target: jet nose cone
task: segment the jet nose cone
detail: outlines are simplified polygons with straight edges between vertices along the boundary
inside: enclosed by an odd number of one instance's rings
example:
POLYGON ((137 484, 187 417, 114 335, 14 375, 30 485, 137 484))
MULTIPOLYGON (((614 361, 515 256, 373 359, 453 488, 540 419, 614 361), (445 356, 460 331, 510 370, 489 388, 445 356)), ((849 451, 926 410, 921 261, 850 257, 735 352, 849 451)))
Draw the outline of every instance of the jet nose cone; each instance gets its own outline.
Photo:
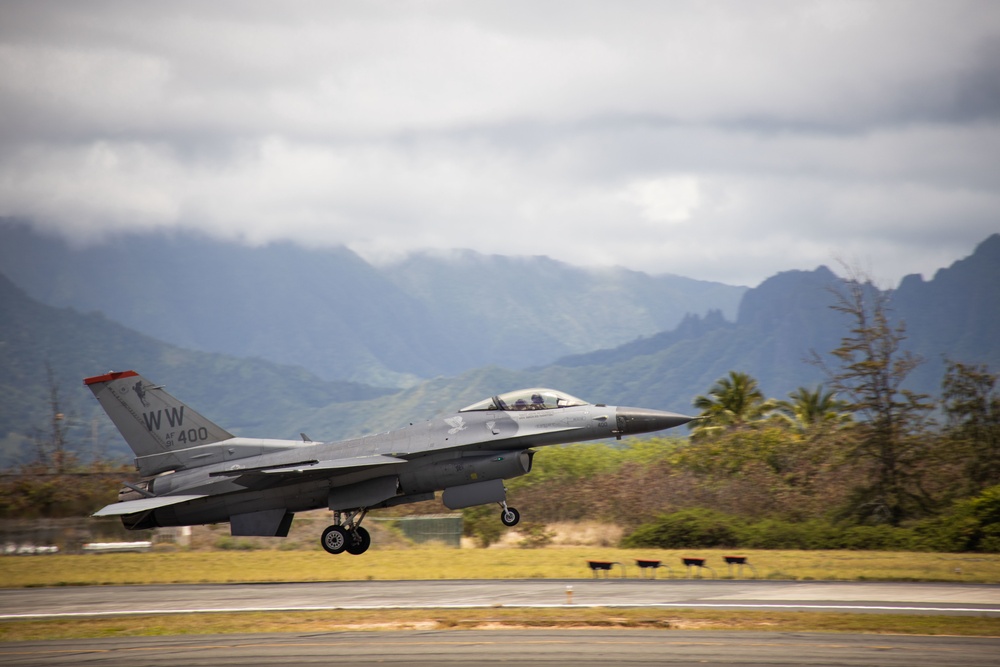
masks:
POLYGON ((617 411, 617 430, 619 435, 646 433, 667 429, 682 425, 691 421, 695 418, 675 413, 650 409, 619 407, 617 411))

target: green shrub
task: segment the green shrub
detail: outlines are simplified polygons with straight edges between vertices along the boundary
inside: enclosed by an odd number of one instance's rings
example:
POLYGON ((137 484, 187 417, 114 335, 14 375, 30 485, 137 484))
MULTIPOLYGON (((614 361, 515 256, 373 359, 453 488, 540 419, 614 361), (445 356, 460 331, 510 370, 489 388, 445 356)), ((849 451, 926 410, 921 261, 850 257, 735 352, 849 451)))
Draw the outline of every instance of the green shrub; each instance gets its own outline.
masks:
POLYGON ((765 549, 802 549, 819 548, 813 545, 818 542, 810 533, 815 529, 811 524, 795 523, 772 519, 768 519, 744 526, 740 533, 740 546, 744 548, 765 549))
POLYGON ((621 542, 623 547, 674 548, 709 548, 714 547, 768 549, 833 549, 899 551, 974 552, 1000 553, 1000 485, 987 489, 978 496, 958 502, 946 514, 919 522, 911 527, 894 527, 887 524, 875 525, 836 524, 818 519, 796 523, 770 518, 750 523, 737 517, 706 509, 692 509, 661 515, 655 520, 640 527, 621 542))
POLYGON ((655 548, 693 548, 734 547, 739 546, 739 520, 731 516, 708 509, 691 509, 662 515, 653 522, 642 526, 623 540, 622 546, 626 548, 640 547, 655 548))
POLYGON ((912 550, 917 542, 913 530, 888 526, 862 526, 838 525, 818 520, 796 523, 773 519, 767 519, 752 523, 746 523, 735 517, 708 510, 688 510, 661 516, 656 520, 641 527, 622 541, 622 547, 691 548, 727 547, 734 548, 786 550, 848 549, 853 550, 912 550))
POLYGON ((555 533, 547 529, 544 524, 532 522, 525 522, 520 525, 518 529, 525 536, 518 545, 522 548, 530 549, 543 548, 550 545, 555 537, 555 533))
POLYGON ((956 503, 945 515, 920 522, 914 528, 914 542, 920 550, 951 552, 1000 552, 1000 485, 987 489, 977 496, 956 503))
POLYGON ((879 525, 861 525, 847 527, 841 531, 837 546, 832 548, 858 550, 901 551, 911 550, 913 543, 912 530, 894 527, 887 524, 879 525))
POLYGON ((474 538, 480 547, 485 548, 498 541, 501 537, 505 529, 504 525, 499 521, 499 511, 494 504, 477 506, 464 509, 462 513, 463 517, 463 536, 474 538))

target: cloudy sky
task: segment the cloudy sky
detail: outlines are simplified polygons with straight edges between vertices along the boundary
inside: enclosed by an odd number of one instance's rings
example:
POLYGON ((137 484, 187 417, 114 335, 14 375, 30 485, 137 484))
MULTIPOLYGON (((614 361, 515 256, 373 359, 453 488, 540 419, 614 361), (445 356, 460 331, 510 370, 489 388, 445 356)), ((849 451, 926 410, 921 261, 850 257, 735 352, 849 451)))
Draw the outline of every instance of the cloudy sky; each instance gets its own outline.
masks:
POLYGON ((888 286, 909 272, 926 275, 968 254, 1000 225, 1000 3, 989 1, 636 1, 190 2, 5 2, 0 9, 0 216, 28 219, 40 228, 88 244, 125 232, 173 228, 196 229, 254 245, 285 238, 311 246, 345 244, 373 261, 385 261, 415 249, 469 248, 486 253, 543 255, 580 265, 613 265, 753 286, 777 271, 845 262, 862 265, 888 286))

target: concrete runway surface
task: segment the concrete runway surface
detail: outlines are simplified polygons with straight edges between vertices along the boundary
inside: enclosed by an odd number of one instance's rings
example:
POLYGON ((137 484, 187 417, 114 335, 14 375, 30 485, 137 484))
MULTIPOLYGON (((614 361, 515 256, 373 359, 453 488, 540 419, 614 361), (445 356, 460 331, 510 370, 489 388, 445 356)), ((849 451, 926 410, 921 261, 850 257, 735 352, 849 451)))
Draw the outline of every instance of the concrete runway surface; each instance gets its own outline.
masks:
POLYGON ((588 580, 493 580, 350 582, 73 587, 34 589, 0 589, 0 620, 205 612, 262 611, 312 611, 342 609, 422 608, 558 607, 568 603, 567 588, 572 587, 573 606, 842 611, 866 613, 964 614, 1000 616, 1000 585, 849 582, 802 582, 750 580, 688 580, 592 579, 588 580))
POLYGON ((763 665, 949 667, 995 667, 1000 659, 1000 638, 974 638, 766 633, 688 632, 632 630, 553 630, 501 631, 359 632, 307 634, 238 635, 104 639, 0 644, 0 664, 50 666, 90 664, 114 667, 181 665, 186 667, 329 664, 340 666, 382 664, 421 666, 459 664, 492 665, 506 664, 559 666, 604 665, 763 665))

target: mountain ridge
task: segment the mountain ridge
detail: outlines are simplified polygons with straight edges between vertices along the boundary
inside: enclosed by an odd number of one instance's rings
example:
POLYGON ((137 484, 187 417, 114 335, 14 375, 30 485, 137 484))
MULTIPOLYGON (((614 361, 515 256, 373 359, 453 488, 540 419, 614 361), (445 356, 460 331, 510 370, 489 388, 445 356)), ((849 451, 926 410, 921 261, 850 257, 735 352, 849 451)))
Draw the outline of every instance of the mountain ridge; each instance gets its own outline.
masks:
MULTIPOLYGON (((97 312, 83 313, 40 303, 0 275, 0 388, 0 433, 20 433, 22 445, 32 429, 45 424, 48 405, 45 369, 48 364, 78 422, 108 425, 79 381, 89 375, 132 367, 159 382, 213 420, 241 435, 289 438, 303 431, 318 439, 328 440, 382 431, 459 408, 488 395, 526 386, 551 386, 589 400, 689 412, 692 399, 733 369, 755 376, 766 395, 780 399, 800 386, 813 386, 824 380, 821 371, 806 360, 815 352, 828 355, 854 323, 830 307, 843 281, 824 266, 811 271, 783 271, 745 293, 733 322, 717 311, 685 316, 675 327, 620 345, 518 370, 487 364, 452 375, 437 377, 400 390, 325 380, 299 366, 278 364, 261 359, 188 350, 133 330, 97 312)), ((982 363, 1000 371, 1000 290, 1000 234, 982 242, 971 255, 936 272, 932 280, 906 278, 892 294, 893 317, 908 326, 904 347, 923 356, 927 361, 912 374, 912 389, 937 395, 945 357, 968 363, 982 363)))
POLYGON ((401 261, 378 268, 346 248, 308 249, 287 242, 252 248, 191 234, 159 233, 119 236, 99 245, 75 249, 59 240, 42 237, 16 222, 0 220, 0 270, 37 300, 56 307, 71 306, 84 311, 97 310, 135 330, 192 349, 261 357, 279 363, 305 366, 321 377, 400 387, 440 375, 452 375, 485 365, 525 367, 549 363, 558 357, 616 345, 675 326, 686 313, 718 309, 733 315, 745 289, 668 275, 653 276, 625 269, 587 270, 543 257, 484 256, 470 251, 447 257, 418 252, 401 261))
POLYGON ((352 383, 326 381, 299 367, 284 366, 264 361, 183 349, 134 331, 96 312, 82 313, 69 308, 53 308, 32 299, 0 273, 0 367, 4 371, 0 380, 0 440, 15 434, 5 445, 6 455, 0 455, 0 463, 18 460, 16 449, 25 447, 36 432, 45 434, 51 416, 50 389, 56 389, 69 426, 95 433, 92 438, 116 442, 112 449, 124 455, 128 450, 81 382, 82 378, 114 370, 135 369, 156 378, 157 383, 171 385, 171 391, 237 434, 259 437, 295 437, 299 431, 281 431, 285 422, 299 423, 312 411, 330 404, 376 398, 388 390, 352 383))
MULTIPOLYGON (((783 398, 800 387, 813 387, 826 381, 822 370, 810 362, 815 353, 827 359, 854 324, 849 317, 829 307, 836 303, 834 291, 845 285, 827 266, 810 271, 785 271, 771 277, 745 294, 736 322, 729 322, 715 313, 687 316, 676 329, 636 340, 619 347, 561 358, 552 364, 523 370, 483 367, 449 378, 441 378, 365 403, 365 409, 393 420, 405 419, 405 415, 432 415, 447 409, 456 409, 486 394, 527 386, 552 386, 589 400, 690 413, 695 395, 706 393, 715 382, 734 369, 755 376, 767 397, 783 398)), ((935 396, 939 394, 946 356, 961 362, 986 364, 995 372, 1000 372, 1000 338, 989 314, 1000 312, 1000 292, 989 287, 1000 283, 1000 258, 992 254, 1000 235, 988 237, 970 256, 957 263, 962 268, 948 298, 961 322, 975 322, 986 328, 965 336, 983 344, 978 349, 963 348, 961 356, 948 341, 950 323, 942 329, 933 317, 918 322, 922 303, 938 277, 950 274, 937 272, 934 279, 894 291, 890 314, 897 324, 911 319, 902 348, 922 354, 926 361, 912 374, 907 388, 935 396)), ((313 414, 309 428, 322 432, 346 414, 333 406, 313 414)), ((356 428, 364 430, 364 418, 347 417, 356 428)))

